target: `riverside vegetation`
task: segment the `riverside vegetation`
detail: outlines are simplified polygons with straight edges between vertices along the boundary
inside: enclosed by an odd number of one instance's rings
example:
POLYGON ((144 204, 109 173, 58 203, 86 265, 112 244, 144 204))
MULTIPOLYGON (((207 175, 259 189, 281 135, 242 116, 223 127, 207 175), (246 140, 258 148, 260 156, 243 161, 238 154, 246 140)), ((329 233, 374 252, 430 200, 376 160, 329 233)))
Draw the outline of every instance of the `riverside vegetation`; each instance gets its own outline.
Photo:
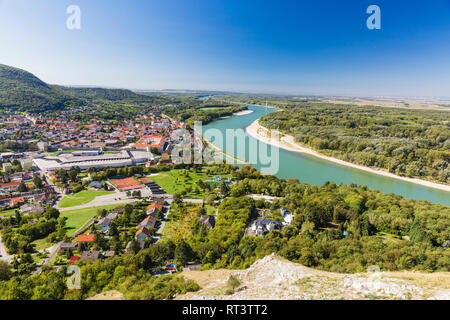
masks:
POLYGON ((260 124, 271 129, 277 129, 286 134, 291 135, 301 144, 305 145, 325 155, 365 166, 380 168, 401 176, 414 177, 446 184, 450 183, 450 133, 449 112, 436 110, 411 110, 370 106, 340 105, 306 102, 298 102, 293 106, 285 107, 283 111, 272 113, 261 118, 260 124))
MULTIPOLYGON (((272 253, 307 266, 329 271, 350 273, 363 272, 371 265, 377 265, 383 270, 450 271, 450 253, 447 249, 450 236, 450 208, 443 205, 407 199, 391 194, 385 194, 361 186, 351 185, 347 186, 328 183, 321 187, 302 184, 296 180, 288 180, 262 175, 252 167, 240 168, 224 164, 219 171, 232 175, 235 183, 229 186, 223 184, 213 193, 209 184, 197 184, 209 194, 204 205, 212 205, 219 200, 218 215, 215 227, 210 230, 198 223, 199 217, 206 212, 201 203, 197 205, 196 213, 192 214, 192 204, 183 203, 180 195, 176 195, 171 208, 187 232, 179 233, 135 254, 125 254, 102 261, 91 263, 81 262, 82 279, 82 290, 68 290, 65 286, 65 270, 56 271, 44 266, 42 275, 30 277, 25 273, 14 272, 3 262, 0 269, 0 299, 83 299, 107 290, 118 290, 131 299, 172 299, 175 294, 198 290, 198 285, 175 276, 153 277, 148 273, 151 269, 168 262, 178 262, 181 266, 191 261, 202 262, 204 269, 227 268, 248 268, 258 259, 272 253), (294 222, 279 231, 272 231, 266 235, 258 237, 244 236, 244 231, 249 222, 257 217, 257 212, 262 209, 268 210, 274 219, 280 219, 279 210, 282 206, 295 214, 294 222), (280 197, 271 202, 253 199, 246 194, 262 194, 280 197), (190 214, 189 219, 183 219, 183 214, 190 214), (337 228, 328 228, 331 221, 337 228)), ((22 263, 27 265, 29 257, 25 255, 17 260, 19 270, 22 263)), ((176 169, 199 170, 186 165, 180 165, 176 169)))
MULTIPOLYGON (((181 265, 191 261, 202 263, 204 269, 227 268, 247 269, 256 260, 272 253, 313 268, 342 273, 364 272, 369 265, 377 265, 383 270, 450 271, 450 207, 408 199, 371 190, 364 186, 327 184, 320 186, 305 185, 294 179, 288 180, 262 175, 252 168, 224 165, 210 174, 230 175, 234 183, 229 186, 223 184, 217 189, 206 183, 196 183, 197 194, 205 196, 205 206, 181 202, 183 194, 177 194, 170 210, 178 223, 177 228, 185 232, 173 232, 169 238, 136 253, 123 254, 93 263, 81 262, 81 290, 69 290, 66 286, 66 271, 64 267, 59 272, 44 265, 41 275, 28 276, 34 262, 27 246, 31 241, 50 236, 55 242, 65 236, 66 220, 50 207, 34 226, 19 216, 12 218, 13 223, 4 225, 2 238, 9 249, 22 253, 14 262, 14 267, 0 261, 0 299, 84 299, 106 290, 118 290, 130 299, 172 299, 176 294, 198 290, 198 285, 177 276, 153 277, 149 271, 166 263, 177 262, 181 265), (294 223, 259 237, 244 236, 245 227, 263 211, 270 212, 273 219, 280 219, 281 206, 294 213, 294 223), (198 223, 201 215, 217 204, 218 216, 215 227, 210 230, 198 223), (272 202, 255 201, 247 194, 261 194, 280 197, 272 202)), ((285 111, 265 116, 260 123, 293 135, 297 140, 331 156, 358 163, 387 169, 393 172, 448 183, 449 179, 448 113, 444 111, 428 111, 322 104, 305 101, 285 104, 285 111)), ((248 108, 221 102, 200 101, 197 96, 145 96, 124 90, 79 89, 50 86, 24 71, 0 65, 0 107, 3 112, 67 113, 81 122, 94 118, 116 120, 118 124, 150 108, 191 124, 195 119, 207 122, 248 108)), ((93 170, 93 179, 101 179, 119 174, 130 175, 149 170, 142 167, 114 170, 93 170)), ((155 169, 149 173, 178 169, 189 170, 192 175, 203 166, 182 165, 155 169)), ((16 151, 11 144, 5 147, 16 151)))

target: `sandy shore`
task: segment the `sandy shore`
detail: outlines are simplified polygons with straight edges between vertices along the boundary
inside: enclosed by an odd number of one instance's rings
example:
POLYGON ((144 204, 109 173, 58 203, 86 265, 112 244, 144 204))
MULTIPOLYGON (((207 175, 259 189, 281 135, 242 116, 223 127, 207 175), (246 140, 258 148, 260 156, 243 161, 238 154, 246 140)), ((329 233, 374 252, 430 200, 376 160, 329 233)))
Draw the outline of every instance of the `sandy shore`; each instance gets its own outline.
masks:
MULTIPOLYGON (((228 163, 234 164, 238 163, 245 164, 249 164, 249 163, 236 157, 231 155, 227 153, 222 149, 215 145, 208 139, 202 134, 200 134, 196 131, 196 134, 199 134, 199 135, 204 141, 208 143, 211 148, 220 153, 226 158, 227 158, 233 161, 228 163)), ((226 162, 226 161, 224 158, 223 160, 226 162)))
POLYGON ((219 118, 221 119, 228 119, 233 117, 234 116, 241 116, 250 114, 254 112, 253 110, 245 110, 235 113, 234 112, 232 116, 225 116, 219 118))
POLYGON ((304 147, 296 143, 294 138, 295 137, 283 134, 276 130, 270 130, 260 125, 258 119, 249 126, 246 129, 247 134, 263 142, 289 151, 307 154, 323 159, 342 165, 362 170, 387 177, 393 178, 421 185, 428 187, 450 192, 450 186, 414 178, 402 177, 383 170, 368 167, 352 163, 346 161, 323 155, 309 148, 304 147), (280 138, 279 140, 271 136, 275 134, 276 132, 280 138))
POLYGON ((254 112, 253 110, 244 110, 233 114, 233 116, 239 116, 246 115, 250 114, 254 112))

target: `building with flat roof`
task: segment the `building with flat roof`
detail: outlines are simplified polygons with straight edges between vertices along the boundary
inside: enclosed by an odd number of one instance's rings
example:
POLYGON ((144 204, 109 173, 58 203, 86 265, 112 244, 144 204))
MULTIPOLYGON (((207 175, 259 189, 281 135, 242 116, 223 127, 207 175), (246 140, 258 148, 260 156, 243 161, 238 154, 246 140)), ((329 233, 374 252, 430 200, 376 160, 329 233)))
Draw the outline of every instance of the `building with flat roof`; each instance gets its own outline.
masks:
POLYGON ((154 160, 154 156, 151 152, 143 151, 132 151, 124 150, 118 153, 105 154, 93 153, 86 153, 82 156, 78 151, 76 154, 70 153, 52 157, 45 157, 33 159, 34 164, 41 170, 45 172, 58 170, 62 169, 69 170, 73 167, 78 167, 82 170, 88 169, 93 167, 96 168, 116 168, 128 166, 145 164, 146 162, 154 160))

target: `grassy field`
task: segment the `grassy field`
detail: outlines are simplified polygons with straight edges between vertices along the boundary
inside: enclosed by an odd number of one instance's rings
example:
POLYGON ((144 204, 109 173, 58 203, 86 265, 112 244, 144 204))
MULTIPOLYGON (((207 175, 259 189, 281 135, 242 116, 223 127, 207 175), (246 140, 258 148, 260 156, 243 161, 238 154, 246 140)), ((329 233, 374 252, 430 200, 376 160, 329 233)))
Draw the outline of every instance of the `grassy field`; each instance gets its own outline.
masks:
POLYGON ((118 205, 106 205, 108 206, 103 206, 87 208, 83 209, 71 210, 61 212, 61 217, 67 217, 68 219, 66 225, 67 234, 70 235, 80 228, 90 219, 97 215, 98 210, 105 209, 107 210, 119 207, 118 205))
POLYGON ((21 211, 18 209, 12 209, 10 210, 0 211, 0 216, 7 216, 14 215, 16 210, 17 210, 21 211))
POLYGON ((32 242, 32 245, 34 245, 34 249, 37 251, 51 247, 54 244, 47 242, 47 238, 42 238, 44 239, 39 239, 32 242))
MULTIPOLYGON (((208 175, 206 173, 202 172, 197 173, 192 171, 187 171, 183 169, 176 169, 166 172, 162 172, 157 175, 153 175, 148 177, 160 186, 165 192, 169 194, 180 193, 188 187, 192 187, 192 191, 186 194, 186 198, 190 198, 199 199, 204 197, 204 193, 199 187, 199 192, 195 194, 195 183, 200 180, 207 181, 214 180, 214 176, 208 175)), ((222 178, 228 178, 230 175, 223 175, 222 178)))
POLYGON ((186 203, 186 212, 181 212, 172 207, 169 214, 164 228, 162 231, 162 238, 169 238, 173 240, 180 240, 182 239, 187 240, 192 235, 191 226, 192 222, 197 216, 197 211, 201 208, 201 204, 186 203))
POLYGON ((96 197, 106 195, 113 193, 114 192, 108 191, 97 191, 85 190, 73 195, 69 195, 65 197, 60 201, 59 206, 61 208, 67 208, 82 205, 90 202, 96 198, 96 197))
POLYGON ((72 153, 78 150, 64 150, 62 151, 58 151, 50 154, 50 156, 56 156, 66 153, 72 153))

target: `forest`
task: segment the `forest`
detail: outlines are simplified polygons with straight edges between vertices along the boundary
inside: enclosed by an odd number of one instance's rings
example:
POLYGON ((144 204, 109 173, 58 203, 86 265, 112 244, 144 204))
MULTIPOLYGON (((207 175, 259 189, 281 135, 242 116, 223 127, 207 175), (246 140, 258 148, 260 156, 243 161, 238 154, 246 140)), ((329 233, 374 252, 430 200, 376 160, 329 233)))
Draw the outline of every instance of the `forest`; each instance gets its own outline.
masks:
MULTIPOLYGON (((241 168, 230 165, 221 165, 219 171, 232 175, 234 183, 228 186, 222 184, 216 198, 206 198, 203 203, 194 204, 183 202, 181 194, 175 194, 169 219, 176 217, 179 230, 146 249, 91 263, 81 262, 81 290, 69 290, 65 285, 66 274, 64 268, 58 271, 44 267, 41 276, 27 276, 32 259, 29 253, 21 254, 15 261, 15 273, 6 263, 0 263, 0 299, 84 299, 106 290, 117 290, 123 293, 126 299, 171 299, 178 293, 199 290, 198 285, 175 275, 156 277, 148 273, 156 267, 175 261, 180 267, 189 262, 200 262, 205 270, 222 268, 241 269, 250 267, 256 260, 274 252, 291 261, 322 270, 345 273, 365 272, 370 265, 377 265, 384 271, 414 270, 426 272, 450 271, 450 208, 443 205, 409 199, 393 194, 387 194, 357 185, 338 185, 329 182, 322 186, 305 185, 294 179, 287 180, 261 174, 255 169, 245 165, 241 168), (251 221, 258 218, 258 211, 265 210, 276 214, 282 207, 294 214, 294 221, 280 230, 273 230, 263 236, 244 235, 244 231, 251 221), (206 214, 205 205, 212 206, 219 202, 215 226, 211 229, 199 224, 200 217, 206 214), (271 202, 250 198, 248 194, 262 194, 278 197, 271 202)), ((56 232, 64 226, 64 221, 60 221, 57 211, 48 209, 41 222, 33 228, 26 226, 26 221, 20 222, 17 240, 4 233, 6 244, 10 247, 13 240, 18 242, 52 232, 56 232)), ((197 183, 198 188, 209 188, 209 184, 197 183)), ((107 176, 117 172, 104 172, 107 176)), ((179 169, 189 167, 181 164, 179 169)))
POLYGON ((233 114, 247 109, 249 108, 245 105, 230 104, 212 100, 208 101, 201 101, 197 99, 186 99, 175 108, 167 108, 163 109, 163 112, 176 120, 185 122, 192 126, 195 121, 200 121, 204 124, 206 124, 221 117, 231 116, 233 114))
POLYGON ((23 70, 0 64, 0 110, 8 112, 41 112, 49 110, 59 110, 67 108, 81 106, 83 101, 47 84, 32 74, 23 70))
POLYGON ((145 249, 134 255, 117 256, 103 261, 99 261, 81 266, 81 290, 71 290, 67 288, 67 267, 62 267, 58 272, 44 267, 41 275, 30 276, 26 275, 14 275, 10 272, 6 263, 0 260, 0 300, 76 300, 85 299, 103 291, 112 290, 117 290, 123 293, 125 299, 136 300, 154 300, 173 299, 175 295, 198 290, 199 286, 191 281, 185 281, 182 277, 175 275, 169 275, 158 277, 150 275, 149 270, 163 261, 174 255, 175 247, 170 243, 159 243, 149 249, 145 249))
POLYGON ((62 110, 73 110, 82 107, 91 106, 91 112, 87 113, 78 113, 78 120, 90 119, 97 117, 104 119, 116 120, 129 119, 138 114, 146 111, 158 109, 160 107, 173 101, 174 99, 160 95, 145 95, 136 93, 129 90, 121 89, 90 88, 68 87, 47 84, 32 74, 24 70, 0 64, 0 111, 6 113, 22 112, 47 113, 54 113, 58 116, 62 110))
POLYGON ((176 201, 172 206, 178 221, 183 221, 184 225, 180 229, 185 231, 170 239, 176 244, 184 243, 189 259, 203 263, 204 268, 247 268, 256 260, 274 252, 292 261, 327 271, 352 273, 365 271, 368 266, 377 264, 383 270, 393 270, 450 271, 450 254, 448 250, 450 235, 450 208, 442 205, 408 199, 392 194, 385 194, 363 186, 328 183, 321 187, 305 185, 294 179, 287 180, 261 175, 254 169, 246 166, 234 172, 234 176, 237 181, 229 190, 229 196, 222 201, 218 209, 218 216, 215 227, 210 230, 198 223, 200 216, 206 213, 202 205, 197 207, 197 215, 192 215, 192 205, 176 201), (282 207, 294 213, 294 223, 285 227, 280 231, 272 231, 263 237, 244 236, 244 230, 250 221, 256 218, 257 209, 277 210, 282 207), (263 194, 281 197, 271 203, 246 197, 247 194, 263 194), (189 214, 191 219, 182 219, 189 214))

